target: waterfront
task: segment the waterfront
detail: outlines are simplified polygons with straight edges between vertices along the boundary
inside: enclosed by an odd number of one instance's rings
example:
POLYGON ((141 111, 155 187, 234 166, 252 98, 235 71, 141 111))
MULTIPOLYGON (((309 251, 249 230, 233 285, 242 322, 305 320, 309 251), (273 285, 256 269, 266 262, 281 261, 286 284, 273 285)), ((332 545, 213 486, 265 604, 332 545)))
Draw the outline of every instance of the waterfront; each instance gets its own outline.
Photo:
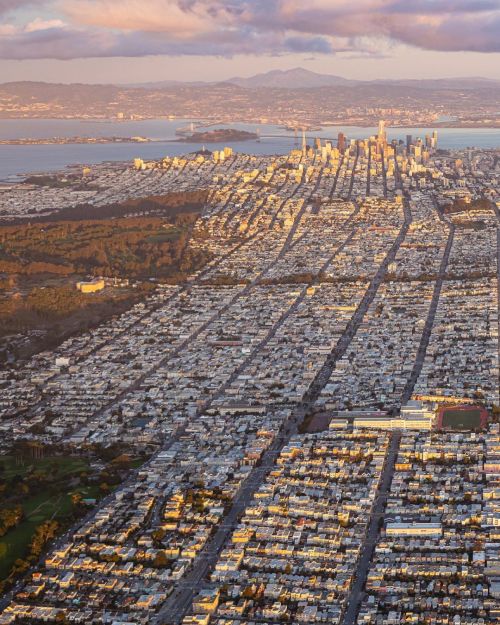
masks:
MULTIPOLYGON (((80 136, 94 137, 115 136, 129 137, 142 136, 153 141, 143 144, 129 143, 90 144, 0 145, 0 180, 12 179, 18 174, 55 171, 70 165, 81 164, 94 164, 106 161, 128 161, 136 157, 147 159, 156 159, 166 156, 174 156, 194 151, 202 146, 176 142, 175 130, 190 123, 190 119, 162 119, 131 121, 100 121, 48 119, 10 120, 0 120, 0 137, 5 139, 67 137, 80 136)), ((296 145, 294 134, 277 125, 232 123, 223 126, 260 133, 262 139, 229 143, 235 151, 260 155, 285 154, 296 145)), ((471 146, 483 148, 500 148, 500 129, 438 128, 440 148, 461 149, 471 146)), ((339 130, 344 132, 348 138, 359 139, 376 133, 376 129, 353 126, 325 126, 321 130, 308 132, 307 137, 309 144, 315 136, 336 139, 339 130)), ((388 128, 388 139, 405 139, 407 134, 423 137, 434 128, 388 128)), ((208 146, 213 150, 223 148, 223 143, 208 146)))

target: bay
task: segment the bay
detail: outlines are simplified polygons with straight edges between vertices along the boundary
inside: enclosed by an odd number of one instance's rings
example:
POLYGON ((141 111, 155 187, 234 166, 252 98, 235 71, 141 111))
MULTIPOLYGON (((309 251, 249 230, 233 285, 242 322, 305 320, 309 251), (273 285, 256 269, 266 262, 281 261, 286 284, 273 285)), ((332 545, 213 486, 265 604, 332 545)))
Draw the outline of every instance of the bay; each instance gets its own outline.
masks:
MULTIPOLYGON (((13 119, 0 121, 0 139, 19 139, 23 138, 42 139, 57 137, 126 137, 141 136, 153 141, 145 143, 70 144, 0 145, 0 180, 13 180, 19 175, 60 170, 70 165, 89 165, 109 161, 130 161, 137 156, 146 160, 179 155, 201 149, 201 145, 176 141, 176 130, 188 126, 192 119, 165 119, 117 121, 109 120, 13 119)), ((294 137, 294 133, 276 125, 262 124, 231 123, 213 125, 208 128, 229 127, 260 133, 260 139, 241 142, 211 143, 207 148, 214 150, 229 145, 236 151, 251 154, 284 154, 301 142, 301 136, 294 137)), ((440 147, 448 149, 462 149, 467 147, 500 148, 500 129, 471 129, 439 128, 438 133, 440 147)), ((307 139, 310 144, 315 136, 335 140, 340 130, 350 139, 364 138, 376 133, 377 129, 353 126, 325 126, 321 130, 307 132, 307 139)), ((405 139, 407 134, 422 138, 432 132, 434 128, 388 128, 388 139, 405 139)))

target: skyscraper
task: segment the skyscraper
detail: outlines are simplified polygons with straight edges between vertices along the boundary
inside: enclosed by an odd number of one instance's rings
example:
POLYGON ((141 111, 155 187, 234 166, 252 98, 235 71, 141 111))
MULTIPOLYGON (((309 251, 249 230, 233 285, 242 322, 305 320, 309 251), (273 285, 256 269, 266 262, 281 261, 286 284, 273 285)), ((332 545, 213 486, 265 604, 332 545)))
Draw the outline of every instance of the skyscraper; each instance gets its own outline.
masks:
POLYGON ((342 132, 338 132, 338 140, 337 145, 339 152, 343 153, 345 150, 346 144, 346 140, 345 136, 342 132))
POLYGON ((433 149, 437 149, 438 141, 438 134, 436 130, 434 130, 432 134, 432 138, 431 143, 433 149))
POLYGON ((378 134, 377 138, 379 143, 382 143, 386 141, 386 137, 385 122, 384 120, 380 120, 378 126, 378 134))

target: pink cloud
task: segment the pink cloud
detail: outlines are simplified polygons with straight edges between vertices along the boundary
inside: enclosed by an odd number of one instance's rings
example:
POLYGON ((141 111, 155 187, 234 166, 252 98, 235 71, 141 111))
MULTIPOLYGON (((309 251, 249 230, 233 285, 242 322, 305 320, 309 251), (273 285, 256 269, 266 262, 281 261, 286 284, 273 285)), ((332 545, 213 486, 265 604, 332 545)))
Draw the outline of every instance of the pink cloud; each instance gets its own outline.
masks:
MULTIPOLYGON (((58 5, 48 4, 51 10, 23 27, 3 25, 0 56, 4 58, 73 58, 91 56, 142 56, 154 54, 179 55, 199 54, 230 56, 236 54, 283 54, 294 51, 330 54, 340 51, 366 52, 363 41, 398 42, 425 49, 434 50, 500 52, 500 0, 333 0, 58 0, 58 5)), ((12 11, 28 1, 0 0, 0 12, 12 11)), ((30 4, 42 6, 41 1, 30 4)))

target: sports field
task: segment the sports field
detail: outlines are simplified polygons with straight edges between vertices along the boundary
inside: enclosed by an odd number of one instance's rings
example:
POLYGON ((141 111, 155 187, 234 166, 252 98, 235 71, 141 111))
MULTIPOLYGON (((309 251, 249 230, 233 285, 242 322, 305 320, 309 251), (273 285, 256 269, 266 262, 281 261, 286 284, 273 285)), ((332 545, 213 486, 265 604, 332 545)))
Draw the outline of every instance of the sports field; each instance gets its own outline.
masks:
POLYGON ((447 409, 443 412, 442 421, 442 427, 446 429, 463 429, 468 430, 479 429, 481 426, 481 409, 477 408, 472 408, 468 409, 447 409))

